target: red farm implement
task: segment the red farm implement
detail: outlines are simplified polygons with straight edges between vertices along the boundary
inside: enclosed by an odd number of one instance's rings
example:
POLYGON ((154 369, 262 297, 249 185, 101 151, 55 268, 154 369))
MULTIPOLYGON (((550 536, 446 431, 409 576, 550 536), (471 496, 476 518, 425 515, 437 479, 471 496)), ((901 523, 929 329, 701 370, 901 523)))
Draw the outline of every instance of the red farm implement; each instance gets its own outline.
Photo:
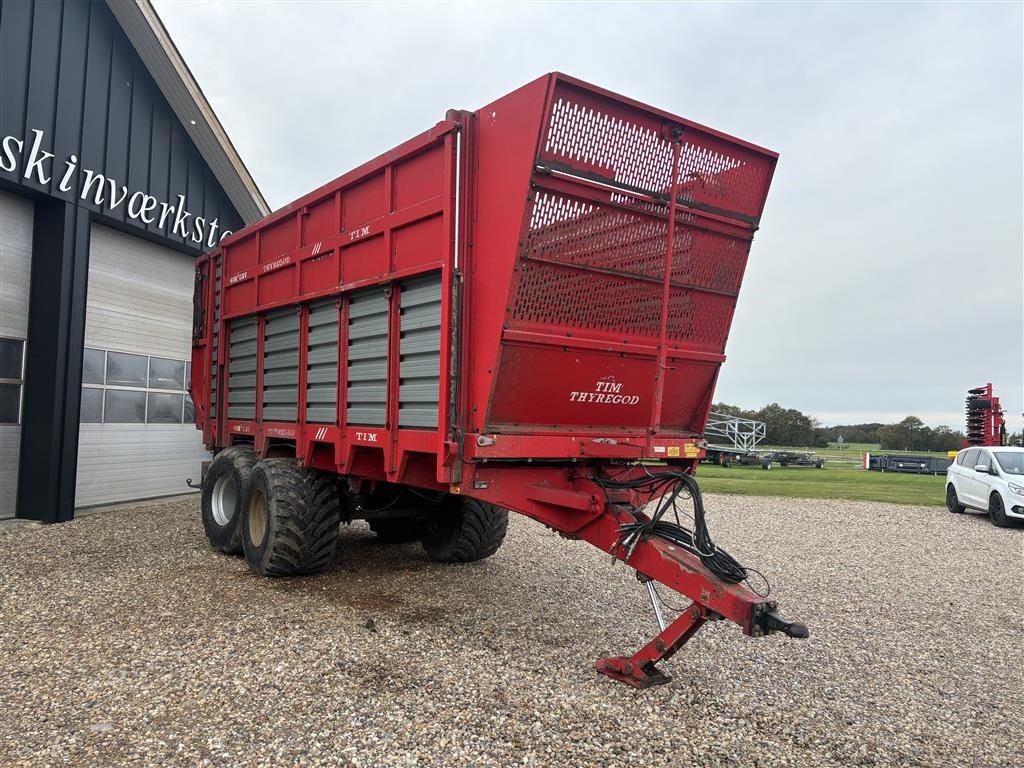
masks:
POLYGON ((225 551, 244 552, 254 571, 270 575, 312 572, 332 560, 340 521, 364 518, 382 538, 418 538, 436 560, 469 561, 494 553, 504 537, 508 509, 528 516, 571 538, 583 539, 624 561, 647 583, 660 621, 653 580, 689 597, 693 604, 634 657, 601 660, 599 670, 638 687, 666 681, 654 664, 672 655, 706 620, 728 618, 750 635, 806 636, 806 628, 780 619, 771 603, 747 586, 745 569, 711 543, 693 471, 703 454, 703 433, 751 241, 759 220, 777 159, 774 153, 560 74, 551 73, 474 112, 452 111, 436 126, 230 237, 197 264, 192 393, 206 444, 218 454, 204 480, 203 517, 210 541, 225 551), (693 531, 678 524, 677 503, 693 505, 693 531))
POLYGON ((969 389, 966 401, 966 438, 963 443, 963 447, 978 446, 1001 446, 1006 444, 1006 430, 1003 410, 1000 405, 999 398, 994 395, 992 383, 988 383, 983 387, 969 389))

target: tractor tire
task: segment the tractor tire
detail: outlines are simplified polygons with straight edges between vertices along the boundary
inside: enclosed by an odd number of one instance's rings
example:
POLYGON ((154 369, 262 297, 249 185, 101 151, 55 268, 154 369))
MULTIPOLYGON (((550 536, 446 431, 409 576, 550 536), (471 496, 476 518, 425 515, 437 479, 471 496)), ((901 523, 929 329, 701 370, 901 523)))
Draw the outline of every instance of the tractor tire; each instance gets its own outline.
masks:
POLYGON ((990 498, 988 512, 989 518, 994 526, 1003 528, 1008 527, 1012 524, 1006 515, 1002 499, 998 492, 993 492, 990 498))
POLYGON ((951 482, 947 487, 946 496, 946 506, 951 513, 960 514, 964 513, 966 509, 964 505, 960 504, 955 488, 951 482))
POLYGON ((239 526, 244 553, 251 570, 263 576, 278 577, 312 574, 330 566, 338 545, 340 517, 340 501, 336 475, 298 467, 293 461, 284 459, 269 459, 258 462, 253 470, 242 517, 239 526))
POLYGON ((242 555, 242 546, 239 525, 245 497, 248 491, 252 469, 257 461, 250 445, 238 445, 229 447, 217 454, 208 471, 202 487, 201 498, 201 517, 207 539, 214 548, 228 555, 242 555))
POLYGON ((377 540, 382 543, 391 544, 406 543, 419 540, 421 534, 419 518, 413 517, 406 517, 404 518, 387 518, 369 521, 369 527, 376 535, 377 540))
POLYGON ((440 562, 453 563, 476 562, 492 555, 500 548, 506 536, 509 514, 508 510, 489 503, 462 496, 452 496, 448 501, 433 512, 425 521, 421 533, 422 544, 430 559, 440 562))

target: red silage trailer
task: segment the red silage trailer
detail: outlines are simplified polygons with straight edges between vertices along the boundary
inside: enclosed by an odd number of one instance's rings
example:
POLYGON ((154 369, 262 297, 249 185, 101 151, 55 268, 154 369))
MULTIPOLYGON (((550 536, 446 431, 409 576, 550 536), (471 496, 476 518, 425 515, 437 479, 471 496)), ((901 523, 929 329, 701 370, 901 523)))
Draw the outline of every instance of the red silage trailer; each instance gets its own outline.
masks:
POLYGON ((244 555, 258 574, 287 575, 319 571, 333 560, 340 522, 363 518, 384 539, 418 539, 435 560, 466 562, 494 554, 504 537, 509 509, 528 516, 571 538, 583 539, 624 561, 646 582, 661 622, 652 579, 690 598, 693 604, 635 656, 599 660, 600 671, 638 687, 666 681, 654 663, 673 654, 706 620, 728 618, 752 636, 778 631, 801 638, 807 629, 779 618, 772 603, 745 584, 746 571, 710 541, 693 472, 703 453, 703 433, 751 241, 760 219, 777 154, 561 74, 549 74, 474 112, 452 111, 436 126, 228 238, 197 262, 192 394, 206 445, 218 453, 203 482, 203 520, 213 546, 244 555), (693 507, 693 531, 679 525, 675 505, 686 498, 693 507))

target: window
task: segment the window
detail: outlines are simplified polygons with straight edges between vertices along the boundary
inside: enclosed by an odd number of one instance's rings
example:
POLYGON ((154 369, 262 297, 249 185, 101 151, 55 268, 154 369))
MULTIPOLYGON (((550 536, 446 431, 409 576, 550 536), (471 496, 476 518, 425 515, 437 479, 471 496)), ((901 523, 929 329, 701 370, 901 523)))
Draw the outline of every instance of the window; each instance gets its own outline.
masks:
POLYGON ((0 379, 21 381, 22 375, 23 352, 24 342, 20 339, 0 338, 0 379))
POLYGON ((104 423, 145 423, 146 403, 146 395, 145 391, 112 389, 106 389, 104 399, 104 423))
POLYGON ((85 348, 83 358, 83 371, 82 378, 83 384, 93 384, 100 385, 104 384, 106 352, 101 350, 85 348))
POLYGON ((969 469, 974 469, 974 468, 978 462, 979 449, 971 449, 966 452, 963 465, 969 469))
POLYGON ((20 424, 22 399, 24 362, 24 340, 5 338, 0 338, 0 424, 20 424))
POLYGON ((109 386, 124 386, 145 388, 147 384, 148 372, 148 358, 140 355, 112 352, 107 352, 106 377, 105 383, 109 386))
POLYGON ((179 361, 155 358, 150 358, 149 371, 149 388, 156 389, 166 389, 183 390, 185 386, 185 362, 179 361))
POLYGON ((155 393, 151 392, 148 394, 147 415, 147 423, 182 424, 183 394, 175 394, 155 393))
POLYGON ((1000 451, 995 451, 994 455, 999 465, 1004 473, 1012 475, 1024 475, 1024 453, 1020 452, 1000 451))
POLYGON ((80 423, 101 423, 103 410, 103 390, 99 388, 87 388, 83 387, 82 392, 80 412, 80 423))
POLYGON ((194 407, 187 393, 190 366, 188 361, 88 348, 84 350, 80 423, 189 424, 194 423, 194 407))

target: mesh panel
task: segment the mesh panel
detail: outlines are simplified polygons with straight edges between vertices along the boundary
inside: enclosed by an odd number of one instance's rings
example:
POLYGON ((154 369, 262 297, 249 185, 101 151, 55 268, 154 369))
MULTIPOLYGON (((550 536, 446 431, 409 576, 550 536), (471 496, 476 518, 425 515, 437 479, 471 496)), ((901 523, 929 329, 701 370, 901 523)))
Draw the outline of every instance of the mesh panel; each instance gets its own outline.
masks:
POLYGON ((759 218, 767 188, 770 165, 763 157, 745 149, 704 134, 690 135, 685 133, 681 152, 679 181, 681 198, 717 210, 733 212, 755 221, 759 218))
MULTIPOLYGON (((519 270, 519 279, 510 313, 510 322, 522 326, 539 325, 610 332, 629 337, 658 337, 668 222, 650 216, 651 206, 633 211, 614 206, 603 206, 548 192, 536 194, 519 270)), ((670 296, 668 334, 672 340, 718 351, 724 346, 749 247, 747 240, 695 227, 691 215, 679 215, 675 238, 670 296)))
MULTIPOLYGON (((604 100, 593 94, 565 87, 554 101, 546 135, 540 154, 542 160, 590 175, 596 175, 620 185, 656 195, 668 194, 672 180, 672 143, 663 136, 668 121, 628 106, 604 100)), ((759 218, 774 161, 763 154, 695 127, 684 127, 679 170, 680 200, 755 222, 759 218)))
POLYGON ((580 169, 594 171, 619 183, 644 190, 663 191, 670 186, 672 158, 671 144, 660 137, 656 130, 605 113, 567 98, 559 98, 554 102, 543 155, 567 161, 580 169))
POLYGON ((218 355, 222 274, 221 263, 221 258, 218 256, 215 262, 215 282, 213 295, 214 311, 211 348, 212 352, 210 374, 210 411, 214 418, 217 418, 218 366, 218 355))

